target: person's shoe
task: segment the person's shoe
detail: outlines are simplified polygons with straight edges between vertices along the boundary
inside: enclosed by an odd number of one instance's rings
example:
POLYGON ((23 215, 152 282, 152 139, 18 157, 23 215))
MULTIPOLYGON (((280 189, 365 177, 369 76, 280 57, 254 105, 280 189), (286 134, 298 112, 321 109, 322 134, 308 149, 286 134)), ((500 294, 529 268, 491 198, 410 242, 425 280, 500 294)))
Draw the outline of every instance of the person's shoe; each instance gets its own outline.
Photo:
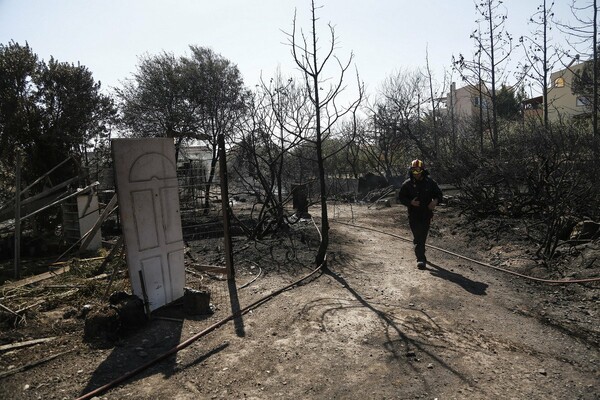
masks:
POLYGON ((417 268, 421 270, 427 269, 426 268, 426 262, 422 261, 419 261, 417 264, 417 268))

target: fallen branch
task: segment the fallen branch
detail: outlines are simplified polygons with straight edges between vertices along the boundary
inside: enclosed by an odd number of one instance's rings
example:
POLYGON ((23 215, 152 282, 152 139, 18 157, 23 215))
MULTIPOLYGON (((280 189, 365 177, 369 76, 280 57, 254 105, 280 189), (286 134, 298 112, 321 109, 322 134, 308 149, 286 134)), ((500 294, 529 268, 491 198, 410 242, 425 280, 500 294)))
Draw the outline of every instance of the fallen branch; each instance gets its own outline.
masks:
POLYGON ((204 272, 225 273, 227 269, 226 267, 209 265, 196 264, 191 266, 198 271, 204 272))
POLYGON ((18 326, 21 322, 25 320, 25 318, 16 312, 1 304, 0 303, 0 308, 1 308, 7 311, 12 314, 16 317, 14 323, 14 327, 18 326))
POLYGON ((53 266, 55 266, 67 264, 71 262, 73 261, 71 260, 77 260, 81 262, 94 261, 106 258, 103 256, 97 256, 99 257, 86 258, 80 259, 76 258, 66 261, 64 261, 54 262, 48 265, 53 266))
POLYGON ((185 268, 185 271, 195 276, 202 277, 204 276, 200 273, 195 271, 190 268, 185 268))
POLYGON ((46 300, 40 300, 40 301, 20 309, 16 311, 17 315, 19 315, 25 311, 26 311, 34 307, 42 304, 46 302, 46 300))
POLYGON ((5 295, 7 296, 0 297, 0 301, 2 301, 8 299, 14 298, 20 295, 18 294, 11 294, 9 295, 5 295))
POLYGON ((43 299, 35 303, 20 309, 16 311, 19 315, 25 311, 37 306, 43 304, 50 299, 58 299, 69 296, 78 292, 80 290, 76 288, 71 290, 61 293, 49 296, 48 297, 47 299, 43 299))
POLYGON ((107 266, 113 259, 116 254, 123 246, 124 241, 124 237, 123 235, 118 238, 118 239, 107 256, 105 258, 101 265, 97 268, 95 272, 101 274, 99 273, 104 273, 107 266))
POLYGON ((44 285, 43 288, 46 289, 64 289, 83 288, 83 286, 81 285, 66 284, 62 285, 44 285))
POLYGON ((12 350, 25 347, 31 346, 36 344, 48 342, 53 340, 57 337, 47 337, 49 338, 44 338, 25 341, 23 342, 13 343, 5 345, 0 346, 0 351, 12 350))
POLYGON ((3 310, 7 311, 12 314, 20 318, 21 316, 16 312, 7 307, 0 303, 0 308, 5 309, 3 310))
POLYGON ((41 364, 52 360, 58 357, 73 351, 74 349, 56 354, 42 359, 11 370, 0 373, 0 379, 29 369, 41 364))
POLYGON ((88 278, 86 278, 85 281, 94 281, 103 280, 109 278, 109 275, 105 273, 104 273, 88 278))

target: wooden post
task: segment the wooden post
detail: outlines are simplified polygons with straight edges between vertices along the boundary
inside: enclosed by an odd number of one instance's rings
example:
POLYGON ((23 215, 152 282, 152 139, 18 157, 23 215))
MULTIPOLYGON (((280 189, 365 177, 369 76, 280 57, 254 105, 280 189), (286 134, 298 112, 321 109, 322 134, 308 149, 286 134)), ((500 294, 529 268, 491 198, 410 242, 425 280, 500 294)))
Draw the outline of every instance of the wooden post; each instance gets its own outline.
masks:
POLYGON ((228 183, 224 135, 219 133, 218 138, 219 164, 221 196, 221 200, 223 213, 224 244, 227 278, 229 280, 233 279, 234 275, 232 245, 230 227, 229 194, 228 196, 228 183))
POLYGON ((296 216, 299 218, 308 217, 308 184, 293 184, 291 185, 293 200, 293 208, 296 209, 296 216))
POLYGON ((20 267, 20 257, 21 225, 21 177, 21 154, 17 149, 16 156, 16 171, 15 194, 15 223, 14 246, 14 279, 20 279, 21 272, 20 267))

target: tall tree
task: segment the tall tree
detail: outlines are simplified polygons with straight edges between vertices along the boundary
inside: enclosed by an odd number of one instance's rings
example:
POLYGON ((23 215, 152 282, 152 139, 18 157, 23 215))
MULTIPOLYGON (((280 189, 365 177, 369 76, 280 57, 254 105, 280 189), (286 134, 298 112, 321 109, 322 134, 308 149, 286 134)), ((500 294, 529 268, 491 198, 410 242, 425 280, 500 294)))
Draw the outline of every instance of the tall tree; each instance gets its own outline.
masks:
POLYGON ((408 141, 402 140, 398 130, 399 122, 397 114, 389 110, 385 104, 377 104, 372 111, 373 115, 372 123, 366 124, 363 134, 357 137, 360 151, 364 158, 370 170, 378 172, 382 176, 387 178, 398 175, 399 171, 405 169, 405 161, 408 141))
POLYGON ((368 125, 367 120, 355 118, 355 121, 344 123, 341 129, 341 140, 346 144, 342 152, 341 156, 344 160, 344 166, 343 173, 357 179, 364 173, 367 172, 366 163, 361 147, 362 138, 367 137, 368 125))
POLYGON ((244 84, 242 76, 237 66, 229 60, 207 48, 195 46, 190 46, 192 54, 190 58, 183 58, 184 78, 187 83, 190 96, 190 102, 195 105, 196 137, 205 141, 208 145, 212 154, 209 174, 206 185, 204 207, 207 212, 210 204, 210 188, 213 182, 219 157, 219 137, 223 136, 223 141, 231 137, 236 129, 236 125, 240 122, 245 112, 250 95, 244 84))
POLYGON ((64 159, 64 154, 71 153, 87 164, 87 151, 93 138, 106 138, 113 118, 116 113, 112 99, 100 93, 101 86, 99 82, 95 82, 90 71, 86 67, 57 61, 52 57, 48 63, 42 66, 38 89, 39 101, 42 111, 42 130, 37 148, 39 152, 39 159, 46 160, 41 164, 39 172, 43 172, 64 159), (53 157, 49 156, 46 149, 53 145, 63 149, 53 157))
POLYGON ((428 81, 429 91, 429 96, 430 108, 429 113, 431 117, 430 120, 431 123, 430 128, 434 140, 433 153, 434 157, 438 157, 440 150, 440 146, 441 132, 440 127, 441 117, 441 113, 438 111, 442 102, 442 98, 446 90, 447 74, 445 74, 443 83, 441 87, 437 89, 434 85, 434 77, 430 67, 428 49, 426 49, 426 71, 425 76, 428 81))
MULTIPOLYGON (((478 113, 476 123, 476 127, 478 135, 480 152, 483 153, 485 140, 484 133, 487 131, 492 132, 491 127, 488 103, 489 93, 488 85, 484 82, 489 81, 489 69, 483 65, 482 37, 481 39, 482 32, 480 28, 472 33, 470 37, 475 40, 476 50, 471 60, 465 58, 464 54, 460 54, 458 58, 453 58, 453 68, 457 70, 463 81, 476 91, 478 113)), ((458 121, 454 113, 454 104, 451 104, 453 139, 453 149, 456 149, 456 125, 462 121, 458 121)), ((451 88, 451 96, 454 95, 451 88)))
POLYGON ((314 115, 313 121, 314 125, 313 135, 306 139, 315 146, 315 155, 318 167, 321 210, 321 241, 316 258, 316 264, 326 268, 326 254, 329 242, 329 224, 327 208, 327 191, 325 171, 325 163, 327 156, 324 151, 323 144, 331 135, 336 124, 342 120, 344 116, 355 113, 362 100, 363 92, 363 85, 358 80, 358 97, 347 106, 339 106, 339 95, 345 88, 345 75, 349 68, 353 58, 352 53, 346 62, 342 62, 335 54, 336 42, 335 28, 328 23, 330 41, 328 46, 322 53, 318 42, 316 6, 312 0, 310 12, 311 16, 311 27, 309 35, 305 35, 303 31, 297 32, 296 15, 293 20, 292 32, 287 34, 289 43, 294 61, 302 73, 314 115), (334 80, 327 76, 324 70, 331 60, 337 62, 339 76, 334 80))
POLYGON ((552 19, 554 15, 553 7, 554 1, 543 0, 542 4, 538 6, 534 15, 530 18, 529 22, 534 28, 530 35, 523 36, 519 39, 524 45, 524 51, 527 61, 523 68, 524 74, 535 82, 542 93, 543 103, 543 123, 545 130, 549 129, 548 109, 549 105, 548 98, 549 83, 550 73, 558 60, 557 50, 553 44, 550 32, 552 29, 552 19))
POLYGON ((521 104, 524 98, 523 92, 515 89, 506 85, 502 85, 498 91, 496 96, 497 102, 497 111, 499 119, 510 121, 516 121, 520 116, 521 108, 521 104))
MULTIPOLYGON (((491 120, 492 142, 494 150, 498 150, 498 129, 496 95, 497 88, 498 84, 505 81, 509 72, 507 67, 513 48, 513 41, 512 37, 506 30, 507 11, 501 0, 480 0, 475 3, 476 10, 478 17, 476 21, 482 28, 474 31, 471 36, 477 43, 477 53, 481 53, 482 57, 477 67, 485 71, 485 75, 489 77, 489 86, 488 88, 491 100, 491 120)), ((458 63, 459 71, 463 72, 467 66, 463 63, 458 63)), ((461 54, 460 60, 464 60, 461 54)))
POLYGON ((251 234, 259 237, 274 228, 280 228, 284 223, 284 207, 286 199, 284 195, 284 173, 290 169, 290 153, 302 143, 302 136, 293 133, 303 131, 300 121, 309 120, 307 116, 300 118, 304 113, 307 100, 306 91, 303 86, 298 87, 293 79, 285 79, 278 70, 277 75, 267 83, 261 80, 249 105, 249 109, 240 130, 241 138, 236 141, 236 152, 242 164, 234 167, 243 186, 254 195, 260 204, 256 226, 251 234))
POLYGON ((36 85, 34 81, 40 75, 41 66, 36 55, 26 43, 24 47, 11 41, 8 45, 0 44, 0 161, 6 169, 11 169, 15 164, 16 149, 21 148, 39 134, 40 126, 40 114, 37 103, 36 85))

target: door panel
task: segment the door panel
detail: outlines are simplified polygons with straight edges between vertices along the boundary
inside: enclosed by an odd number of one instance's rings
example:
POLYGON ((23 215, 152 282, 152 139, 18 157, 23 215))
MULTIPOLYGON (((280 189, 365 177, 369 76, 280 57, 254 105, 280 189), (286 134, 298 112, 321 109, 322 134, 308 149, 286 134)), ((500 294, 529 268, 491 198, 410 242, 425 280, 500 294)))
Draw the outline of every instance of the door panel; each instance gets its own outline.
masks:
POLYGON ((157 247, 159 244, 157 231, 156 216, 154 212, 154 204, 151 190, 143 190, 139 191, 131 192, 132 202, 132 208, 134 215, 137 236, 139 245, 138 247, 139 251, 143 251, 157 247))
POLYGON ((175 162, 175 151, 172 139, 164 138, 145 139, 112 139, 112 147, 120 214, 127 251, 127 260, 130 278, 134 294, 142 298, 145 289, 151 311, 183 296, 185 276, 183 251, 184 247, 182 235, 175 162), (142 273, 144 288, 140 279, 140 272, 142 273))
POLYGON ((141 260, 141 268, 143 276, 143 280, 145 285, 149 303, 152 310, 152 305, 159 304, 163 299, 167 297, 165 281, 163 274, 163 267, 161 257, 159 256, 141 260))
POLYGON ((161 205, 165 223, 164 230, 166 243, 171 244, 181 240, 181 225, 173 223, 173 221, 180 220, 179 212, 178 208, 171 204, 170 200, 178 196, 178 187, 169 187, 161 189, 161 205))

